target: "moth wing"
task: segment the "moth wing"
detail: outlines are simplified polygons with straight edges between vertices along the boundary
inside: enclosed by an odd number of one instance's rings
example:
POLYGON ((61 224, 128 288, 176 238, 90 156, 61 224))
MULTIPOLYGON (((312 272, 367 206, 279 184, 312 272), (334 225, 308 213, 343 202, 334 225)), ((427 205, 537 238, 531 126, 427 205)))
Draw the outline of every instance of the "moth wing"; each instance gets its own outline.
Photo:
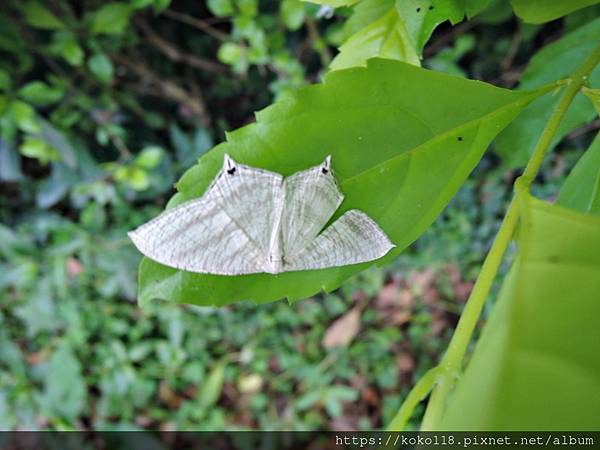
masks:
POLYGON ((278 219, 277 202, 282 186, 283 178, 280 174, 240 164, 232 160, 229 156, 225 155, 223 168, 207 192, 211 195, 214 200, 260 250, 266 257, 269 252, 274 225, 278 219))
POLYGON ((186 202, 165 212, 128 234, 141 253, 162 264, 179 269, 193 272, 232 275, 261 272, 265 259, 258 248, 214 200, 210 196, 186 202))
POLYGON ((284 255, 293 257, 301 252, 312 242, 327 223, 342 202, 343 196, 338 187, 330 167, 330 157, 328 157, 323 164, 295 174, 287 178, 284 183, 285 193, 285 199, 281 227, 284 255))
POLYGON ((304 248, 302 252, 285 260, 284 270, 289 271, 310 270, 361 263, 378 259, 390 251, 394 246, 387 236, 375 222, 366 214, 358 210, 350 210, 343 215, 304 248))
POLYGON ((163 213, 129 234, 137 248, 146 256, 165 265, 193 272, 232 275, 263 272, 267 257, 274 218, 275 197, 281 188, 282 177, 274 173, 238 164, 226 154, 223 168, 201 198, 186 202, 163 213))

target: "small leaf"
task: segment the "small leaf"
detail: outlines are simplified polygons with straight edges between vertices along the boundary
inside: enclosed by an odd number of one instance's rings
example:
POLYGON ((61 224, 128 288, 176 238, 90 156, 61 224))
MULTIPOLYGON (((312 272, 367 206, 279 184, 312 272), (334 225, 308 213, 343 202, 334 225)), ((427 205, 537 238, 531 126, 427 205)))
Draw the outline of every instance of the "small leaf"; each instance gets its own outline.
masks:
POLYGON ((143 168, 148 170, 153 169, 158 166, 163 156, 164 151, 161 147, 155 146, 149 146, 144 148, 140 154, 136 156, 135 163, 136 165, 143 168))
POLYGON ((11 107, 11 111, 13 119, 17 125, 22 131, 34 133, 40 131, 40 126, 36 116, 35 110, 31 106, 19 100, 12 102, 11 107))
POLYGON ((361 306, 356 306, 334 322, 327 330, 322 342, 323 348, 330 349, 336 347, 347 347, 357 334, 360 328, 361 306))
POLYGON ((232 16, 235 12, 234 7, 232 0, 208 0, 207 4, 208 8, 211 12, 213 14, 218 17, 232 16))
POLYGON ((130 14, 132 13, 132 7, 126 3, 116 2, 112 2, 104 5, 91 14, 91 22, 90 29, 93 34, 122 34, 128 26, 130 14))
POLYGON ((476 431, 535 430, 589 430, 598 428, 599 420, 597 413, 600 400, 600 360, 597 356, 600 328, 597 323, 600 315, 600 217, 580 213, 527 196, 521 198, 520 209, 521 224, 518 236, 518 253, 464 374, 460 377, 439 429, 476 431))
POLYGON ((12 85, 12 81, 10 75, 5 70, 1 69, 0 70, 0 91, 6 91, 11 89, 12 85))
POLYGON ((97 53, 89 58, 87 63, 88 67, 94 76, 98 79, 104 83, 110 83, 113 77, 114 70, 113 65, 111 61, 105 53, 97 53))
POLYGON ((43 29, 63 29, 65 26, 63 22, 56 17, 53 13, 40 3, 32 0, 26 3, 24 9, 24 13, 26 22, 33 27, 43 29))
POLYGON ((545 0, 540 2, 529 0, 510 0, 516 14, 527 23, 542 23, 557 19, 566 15, 572 12, 594 4, 598 3, 598 0, 545 0))
POLYGON ((40 161, 40 163, 44 165, 51 161, 59 160, 59 153, 53 148, 49 146, 46 142, 41 139, 27 136, 19 147, 20 153, 27 157, 36 159, 40 161))
POLYGON ((215 405, 220 397, 223 388, 224 382, 226 362, 224 361, 219 361, 214 367, 203 382, 201 387, 197 393, 196 400, 201 413, 204 415, 215 405))
POLYGON ((587 98, 591 101, 595 108, 598 115, 600 115, 600 89, 591 89, 587 87, 583 86, 585 87, 582 87, 582 91, 587 98))
POLYGON ((55 103, 63 97, 64 93, 61 89, 49 86, 45 83, 41 81, 33 81, 20 88, 19 93, 22 98, 27 101, 34 104, 43 106, 55 103))
POLYGON ((138 191, 142 191, 148 188, 150 184, 150 181, 146 170, 138 167, 131 167, 127 173, 127 178, 126 180, 133 189, 138 191))
POLYGON ((241 59, 244 53, 244 49, 239 45, 231 42, 227 42, 222 44, 218 51, 218 59, 222 62, 226 64, 232 65, 241 59))
POLYGON ((600 132, 580 159, 564 182, 557 200, 557 204, 586 213, 600 214, 600 132))
POLYGON ((68 344, 62 343, 51 357, 47 373, 45 379, 43 402, 49 415, 66 419, 70 422, 74 422, 77 417, 83 412, 86 405, 86 387, 82 375, 82 368, 79 361, 68 344))
POLYGON ((84 53, 78 43, 74 40, 70 40, 64 43, 62 54, 65 60, 70 64, 74 66, 80 66, 83 62, 84 57, 84 53))
POLYGON ((171 5, 171 0, 154 0, 154 10, 156 14, 159 14, 169 7, 170 3, 171 5))
POLYGON ((284 23, 288 29, 294 31, 298 29, 303 25, 305 18, 305 12, 303 3, 299 0, 283 0, 280 7, 281 15, 284 23))

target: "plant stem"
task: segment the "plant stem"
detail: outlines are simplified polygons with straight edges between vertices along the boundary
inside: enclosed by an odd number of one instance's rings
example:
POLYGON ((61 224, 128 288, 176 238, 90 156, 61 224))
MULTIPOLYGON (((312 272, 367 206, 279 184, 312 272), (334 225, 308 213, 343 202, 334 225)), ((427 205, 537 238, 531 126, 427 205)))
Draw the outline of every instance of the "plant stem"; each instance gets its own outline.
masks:
POLYGON ((454 385, 455 380, 460 374, 464 357, 481 312, 506 251, 512 239, 519 217, 519 196, 528 194, 529 187, 535 178, 560 124, 571 102, 583 84, 587 82, 588 76, 600 61, 600 44, 582 65, 569 79, 569 83, 546 125, 537 143, 523 174, 517 182, 515 192, 492 246, 484 262, 477 280, 466 304, 448 348, 439 366, 440 371, 437 383, 433 390, 421 427, 422 430, 434 430, 439 428, 449 395, 454 385))
POLYGON ((434 386, 440 370, 440 365, 431 369, 423 375, 413 387, 406 398, 398 411, 387 428, 387 431, 402 431, 405 427, 412 414, 416 405, 426 397, 434 386))

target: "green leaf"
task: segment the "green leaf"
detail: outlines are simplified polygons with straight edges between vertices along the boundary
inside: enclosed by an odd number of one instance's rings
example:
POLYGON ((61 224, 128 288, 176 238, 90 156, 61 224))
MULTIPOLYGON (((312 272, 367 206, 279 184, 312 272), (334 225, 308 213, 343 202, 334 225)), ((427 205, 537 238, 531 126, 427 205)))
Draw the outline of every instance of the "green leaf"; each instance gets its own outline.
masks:
POLYGON ((244 49, 239 45, 231 42, 227 42, 222 44, 218 51, 218 59, 223 63, 231 65, 237 63, 244 54, 244 49))
POLYGON ((302 1, 320 5, 329 6, 333 8, 336 8, 346 6, 351 6, 359 2, 359 0, 302 0, 302 1))
POLYGON ((133 189, 138 191, 142 191, 148 188, 150 184, 150 182, 147 171, 145 169, 137 167, 130 167, 127 173, 127 182, 133 189))
MULTIPOLYGON (((520 89, 532 89, 568 76, 577 69, 590 54, 600 40, 600 17, 541 49, 532 59, 523 75, 520 89)), ((496 141, 495 150, 509 167, 520 167, 526 164, 549 117, 559 100, 559 95, 541 97, 533 103, 508 127, 501 133, 496 141)), ((591 121, 596 115, 594 108, 583 95, 577 94, 560 125, 551 147, 555 146, 565 136, 571 131, 591 121)), ((600 84, 600 65, 590 75, 590 85, 600 84)))
POLYGON ((149 146, 144 148, 140 154, 136 156, 135 161, 136 165, 145 169, 152 169, 158 166, 164 154, 164 150, 160 147, 156 146, 149 146))
POLYGON ((142 9, 154 4, 154 0, 130 0, 130 6, 134 9, 142 9))
POLYGON ((454 24, 462 20, 468 7, 455 0, 440 2, 433 2, 429 0, 362 0, 354 9, 354 13, 344 26, 344 32, 348 38, 347 42, 340 48, 340 53, 332 63, 332 70, 360 65, 364 65, 364 60, 370 57, 377 56, 400 60, 420 66, 420 58, 423 48, 435 28, 441 23, 449 20, 454 24))
POLYGON ((154 0, 154 10, 156 14, 159 14, 169 7, 170 3, 171 5, 171 0, 154 0))
POLYGON ((94 34, 122 34, 128 26, 130 14, 132 13, 132 8, 129 4, 118 2, 112 2, 104 5, 91 14, 91 18, 90 31, 94 34))
POLYGON ((353 12, 349 19, 344 24, 344 33, 347 39, 348 38, 374 22, 388 13, 391 9, 395 7, 395 0, 362 0, 353 8, 353 12))
POLYGON ((305 18, 305 12, 303 3, 299 0, 283 0, 280 7, 281 15, 284 23, 288 29, 293 31, 299 29, 303 25, 305 18))
MULTIPOLYGON (((258 113, 256 123, 228 134, 228 140, 205 155, 185 174, 177 185, 179 193, 169 202, 171 206, 200 196, 221 168, 225 151, 242 163, 288 175, 319 163, 330 153, 333 158, 333 167, 345 199, 334 219, 352 207, 363 210, 379 224, 398 247, 383 262, 389 261, 421 234, 443 209, 477 163, 493 137, 533 99, 547 91, 513 92, 476 81, 471 81, 418 68, 401 62, 374 59, 366 67, 332 72, 326 76, 325 83, 308 87, 258 113)), ((197 274, 166 267, 145 258, 140 266, 139 299, 141 305, 156 298, 207 305, 221 305, 245 299, 266 302, 288 297, 293 300, 309 297, 322 289, 333 290, 350 276, 368 267, 371 263, 315 271, 282 273, 278 275, 259 274, 233 277, 197 274)))
POLYGON ((465 13, 466 6, 462 5, 460 0, 451 0, 440 2, 436 2, 428 0, 396 0, 396 7, 399 16, 404 21, 408 33, 412 38, 417 52, 420 55, 426 43, 437 26, 442 23, 449 20, 453 25, 463 20, 465 13))
POLYGON ((104 53, 97 53, 89 58, 87 63, 88 67, 94 76, 101 81, 106 84, 110 83, 113 77, 114 69, 113 65, 111 61, 108 56, 104 53))
POLYGON ((39 160, 41 164, 45 165, 49 162, 58 160, 60 157, 59 153, 54 148, 50 146, 43 140, 35 137, 27 136, 21 144, 19 148, 21 154, 25 156, 39 160))
POLYGON ((83 62, 84 57, 84 53, 78 43, 74 40, 70 40, 65 42, 62 50, 62 55, 66 61, 70 64, 74 66, 80 66, 83 62))
POLYGON ((213 14, 218 17, 222 17, 229 16, 233 15, 235 11, 234 6, 232 0, 208 0, 207 4, 208 8, 211 12, 213 14))
POLYGON ((9 74, 4 70, 0 69, 0 91, 6 91, 11 89, 12 85, 12 80, 9 74))
POLYGON ((522 0, 510 0, 516 14, 527 23, 542 23, 557 19, 582 8, 599 3, 599 0, 546 0, 542 1, 522 0))
POLYGON ((196 398, 200 412, 204 415, 215 405, 219 398, 223 389, 225 373, 226 361, 219 361, 207 376, 199 390, 196 398))
POLYGON ((336 70, 365 65, 368 59, 374 57, 382 57, 406 62, 419 66, 420 62, 418 54, 403 22, 394 7, 383 16, 348 39, 340 48, 340 52, 331 63, 330 70, 336 70))
POLYGON ((40 126, 36 116, 35 110, 31 106, 26 103, 17 100, 11 103, 11 110, 12 116, 14 121, 17 125, 22 131, 34 133, 40 131, 40 126))
POLYGON ((53 14, 53 13, 40 3, 36 1, 28 1, 25 5, 24 9, 25 21, 33 27, 43 29, 64 29, 65 27, 64 23, 53 14))
POLYGON ((460 379, 440 429, 459 430, 596 430, 600 424, 597 412, 600 401, 600 358, 596 357, 600 333, 598 322, 600 315, 600 218, 551 205, 531 197, 524 197, 521 206, 522 221, 519 234, 517 258, 502 288, 499 298, 465 373, 460 379))
POLYGON ((586 213, 600 214, 600 134, 598 134, 589 148, 579 160, 565 181, 558 197, 557 204, 586 213))
POLYGON ((76 356, 68 344, 64 343, 54 352, 51 358, 45 380, 45 385, 43 399, 43 403, 46 408, 47 414, 64 418, 72 422, 82 413, 86 405, 86 386, 82 376, 82 368, 80 363, 76 356))
POLYGON ((22 98, 27 101, 36 105, 47 105, 55 103, 61 99, 64 94, 63 90, 55 87, 51 87, 42 81, 33 81, 20 88, 19 93, 22 98))
POLYGON ((584 86, 581 90, 584 95, 591 101, 598 115, 600 115, 600 89, 591 89, 584 86))

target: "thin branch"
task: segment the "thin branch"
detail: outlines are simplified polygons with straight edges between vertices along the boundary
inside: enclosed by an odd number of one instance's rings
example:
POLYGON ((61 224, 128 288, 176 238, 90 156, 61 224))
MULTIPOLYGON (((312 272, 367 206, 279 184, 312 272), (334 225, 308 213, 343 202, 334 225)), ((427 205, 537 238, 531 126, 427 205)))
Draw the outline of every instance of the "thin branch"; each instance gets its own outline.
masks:
POLYGON ((150 44, 151 44, 172 61, 184 63, 195 68, 205 71, 220 73, 226 72, 228 68, 211 60, 204 59, 188 53, 180 51, 177 47, 164 39, 152 29, 146 20, 139 16, 134 19, 135 24, 142 30, 150 44))
POLYGON ((162 95, 168 98, 184 105, 189 108, 202 124, 206 126, 210 123, 210 118, 203 100, 199 95, 195 96, 183 89, 176 83, 170 80, 166 79, 152 71, 149 67, 135 58, 130 58, 120 54, 111 54, 111 58, 113 59, 141 79, 150 83, 157 87, 162 91, 162 95))
POLYGON ((178 12, 171 9, 167 9, 162 13, 166 16, 170 18, 186 24, 196 28, 202 31, 220 41, 224 42, 230 40, 230 36, 228 34, 221 31, 211 26, 205 21, 196 18, 187 14, 178 12))

